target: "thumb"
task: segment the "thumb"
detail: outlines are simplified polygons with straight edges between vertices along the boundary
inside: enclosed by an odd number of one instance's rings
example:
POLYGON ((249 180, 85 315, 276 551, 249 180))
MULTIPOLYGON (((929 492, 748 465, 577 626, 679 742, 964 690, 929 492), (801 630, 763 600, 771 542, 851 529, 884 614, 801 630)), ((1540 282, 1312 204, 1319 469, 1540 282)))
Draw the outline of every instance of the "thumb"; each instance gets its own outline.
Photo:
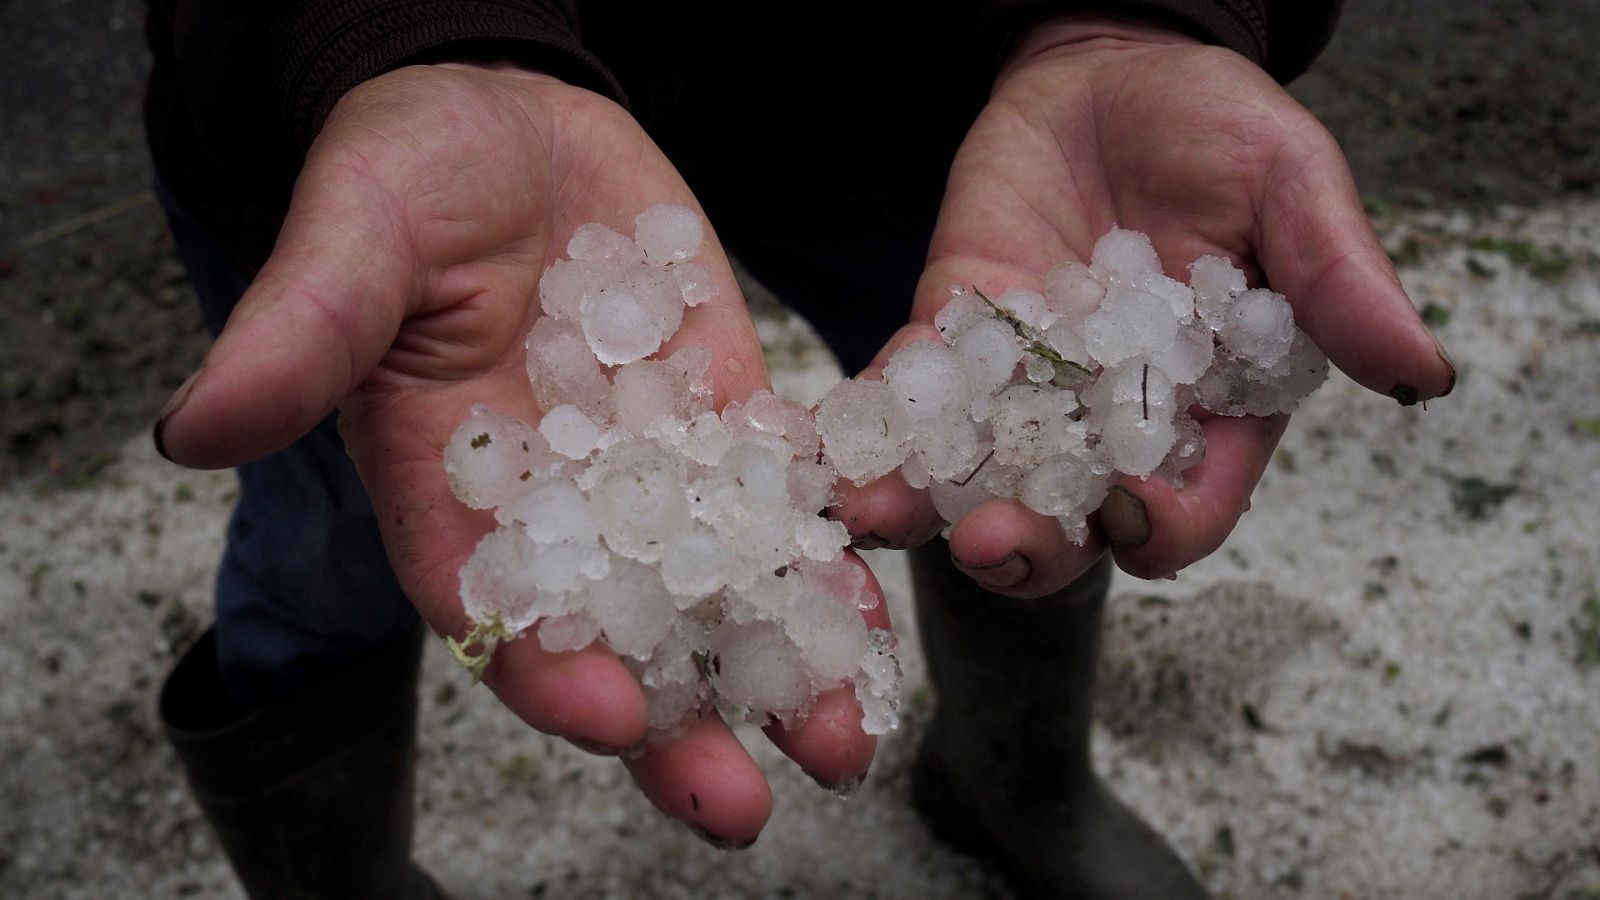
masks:
POLYGON ((1330 135, 1323 130, 1293 154, 1299 158, 1274 170, 1274 183, 1268 183, 1255 246, 1268 283, 1293 301, 1298 323, 1341 370, 1369 389, 1389 395, 1406 405, 1450 393, 1455 383, 1455 369, 1442 345, 1424 324, 1402 286, 1365 213, 1344 158, 1330 135))
POLYGON ((392 343, 404 316, 414 270, 386 195, 339 166, 312 161, 297 183, 293 201, 270 258, 239 302, 200 367, 171 397, 155 425, 154 437, 158 450, 171 461, 199 468, 223 468, 256 459, 286 447, 315 426, 376 366, 392 343))

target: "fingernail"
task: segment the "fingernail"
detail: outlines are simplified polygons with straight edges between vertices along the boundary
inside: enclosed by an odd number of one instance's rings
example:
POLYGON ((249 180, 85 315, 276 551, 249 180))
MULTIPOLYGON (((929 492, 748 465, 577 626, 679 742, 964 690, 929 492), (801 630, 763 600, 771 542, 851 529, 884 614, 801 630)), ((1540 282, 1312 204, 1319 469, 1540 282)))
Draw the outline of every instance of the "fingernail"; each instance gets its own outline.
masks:
POLYGON ((1438 397, 1448 396, 1455 389, 1457 378, 1457 370, 1448 352, 1436 334, 1430 330, 1429 335, 1435 344, 1437 352, 1442 362, 1448 367, 1450 374, 1448 383, 1444 390, 1438 394, 1438 397))
POLYGON ((1401 385, 1397 384, 1390 390, 1389 395, 1403 406, 1411 406, 1419 403, 1419 393, 1416 388, 1406 385, 1401 385))
POLYGON ((746 849, 755 843, 756 837, 745 840, 736 840, 724 838, 713 834, 702 827, 691 823, 685 823, 686 827, 699 838, 716 849, 726 852, 746 849))
POLYGON ((999 590, 1009 588, 1021 583, 1031 574, 1031 566, 1028 560, 1015 551, 1000 560, 984 564, 966 564, 952 554, 951 559, 955 566, 972 576, 979 585, 990 590, 999 590))
POLYGON ((852 549, 861 550, 873 550, 882 548, 888 546, 888 542, 874 533, 869 533, 851 542, 852 549))
POLYGON ((203 370, 197 370, 183 382, 169 398, 158 413, 157 418, 152 429, 152 440, 159 454, 169 461, 174 461, 165 447, 164 432, 167 421, 187 400, 203 370))
POLYGON ((593 754, 603 756, 617 756, 621 753, 620 749, 600 742, 574 738, 568 738, 569 742, 580 749, 593 754))
POLYGON ((858 775, 832 782, 813 776, 813 781, 826 790, 843 799, 848 799, 856 793, 865 781, 867 777, 867 770, 858 775))
POLYGON ((1151 527, 1146 506, 1143 500, 1124 487, 1118 485, 1111 487, 1099 510, 1100 523, 1109 544, 1117 548, 1142 547, 1151 538, 1151 527))

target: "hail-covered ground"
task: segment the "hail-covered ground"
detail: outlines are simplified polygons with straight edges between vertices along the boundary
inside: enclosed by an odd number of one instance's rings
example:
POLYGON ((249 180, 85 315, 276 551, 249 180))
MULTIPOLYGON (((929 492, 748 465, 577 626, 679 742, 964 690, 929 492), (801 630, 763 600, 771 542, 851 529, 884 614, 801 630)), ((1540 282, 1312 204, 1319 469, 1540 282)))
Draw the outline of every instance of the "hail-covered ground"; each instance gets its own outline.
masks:
MULTIPOLYGON (((1590 202, 1539 211, 1392 219, 1383 237, 1404 258, 1403 280, 1452 353, 1462 378, 1452 397, 1407 410, 1336 375, 1298 411, 1244 521, 1220 552, 1166 584, 1119 579, 1112 591, 1098 700, 1095 760, 1113 788, 1161 830, 1222 897, 1589 897, 1600 887, 1600 548, 1600 391, 1600 268, 1587 256, 1600 242, 1600 206, 1590 202)), ((158 460, 143 434, 131 438, 94 484, 69 491, 32 478, 5 484, 0 509, 0 896, 26 898, 240 897, 158 734, 153 711, 157 681, 208 618, 210 582, 233 485, 228 474, 185 472, 158 460)), ((1005 895, 978 865, 937 845, 907 806, 909 764, 932 702, 896 555, 868 554, 884 581, 905 671, 901 729, 884 737, 870 778, 849 801, 817 789, 746 725, 739 729, 774 782, 776 813, 759 843, 743 853, 721 854, 659 816, 616 766, 524 729, 435 644, 424 671, 417 857, 459 897, 825 897, 954 898, 1005 895)), ((758 318, 780 393, 809 404, 838 379, 801 324, 772 310, 758 318)))
POLYGON ((896 728, 900 675, 892 632, 867 626, 860 614, 880 604, 858 565, 844 556, 850 534, 825 514, 841 478, 862 485, 887 476, 930 491, 934 507, 951 526, 991 499, 1015 498, 1081 542, 1093 513, 1118 475, 1159 476, 1177 485, 1206 450, 1201 425, 1189 414, 1270 415, 1291 410, 1328 375, 1327 359, 1301 330, 1284 295, 1247 287, 1244 273, 1225 259, 1205 255, 1189 265, 1189 284, 1167 276, 1147 236, 1115 227, 1097 242, 1088 263, 1067 260, 1041 276, 1042 292, 1014 286, 991 300, 976 286, 956 286, 933 322, 941 339, 901 346, 876 379, 842 379, 811 408, 766 389, 714 409, 710 351, 692 345, 661 355, 689 309, 716 296, 710 273, 695 261, 704 243, 704 221, 690 208, 666 203, 638 213, 632 238, 598 222, 581 225, 539 283, 540 318, 526 337, 530 392, 544 412, 536 425, 478 404, 456 428, 443 454, 454 496, 470 508, 493 511, 498 527, 483 537, 460 572, 460 595, 472 630, 448 644, 463 665, 480 674, 500 642, 532 636, 553 653, 604 642, 627 663, 645 692, 651 743, 681 734, 714 706, 753 722, 802 722, 821 692, 847 683, 861 705, 863 731, 877 736, 896 728))

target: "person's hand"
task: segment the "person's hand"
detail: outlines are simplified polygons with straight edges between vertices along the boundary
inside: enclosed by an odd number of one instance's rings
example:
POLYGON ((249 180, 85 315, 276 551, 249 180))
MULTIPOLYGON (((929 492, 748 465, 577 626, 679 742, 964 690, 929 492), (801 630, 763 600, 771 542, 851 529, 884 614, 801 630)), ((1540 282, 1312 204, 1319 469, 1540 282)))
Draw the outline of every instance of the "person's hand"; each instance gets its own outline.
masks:
MULTIPOLYGON (((597 221, 631 232, 633 215, 661 202, 699 207, 674 168, 623 109, 596 94, 510 67, 442 65, 402 69, 367 82, 341 99, 309 153, 275 249, 197 372, 175 396, 157 429, 164 453, 182 465, 225 468, 290 445, 337 407, 342 435, 374 504, 390 559, 407 594, 436 632, 459 637, 468 630, 459 599, 458 571, 493 520, 453 499, 442 466, 443 447, 475 402, 536 422, 540 419, 524 369, 524 338, 539 313, 537 283, 579 224, 597 221)), ((647 731, 642 690, 618 659, 598 643, 573 653, 547 653, 531 638, 501 644, 484 678, 502 701, 531 726, 599 752, 618 752, 638 745, 647 731)), ((754 840, 770 814, 771 794, 763 777, 732 732, 712 713, 682 738, 625 760, 650 801, 716 843, 737 847, 754 840)), ((699 261, 712 273, 717 297, 689 311, 667 351, 689 344, 711 349, 717 406, 767 385, 760 347, 726 257, 710 235, 699 261)), ((847 688, 824 695, 809 722, 791 732, 769 727, 772 739, 818 782, 835 785, 857 781, 870 763, 875 741, 860 731, 860 708, 847 688)), ((880 603, 869 624, 887 628, 880 603)))
MULTIPOLYGON (((1409 404, 1450 392, 1454 368, 1413 309, 1363 211, 1345 160, 1330 134, 1267 75, 1242 57, 1154 26, 1094 16, 1047 22, 1027 34, 997 78, 990 100, 963 142, 954 163, 909 325, 897 333, 873 369, 907 341, 939 339, 931 323, 954 285, 977 285, 993 296, 1013 285, 1039 290, 1045 270, 1067 258, 1086 262, 1095 241, 1114 225, 1148 233, 1170 275, 1187 281, 1186 264, 1205 253, 1229 257, 1260 283, 1288 295, 1298 323, 1345 373, 1366 387, 1409 404)), ((1236 524, 1288 418, 1215 417, 1205 420, 1206 454, 1177 491, 1159 479, 1122 478, 1101 508, 1094 536, 1080 548, 1067 541, 1057 523, 1010 500, 994 500, 969 513, 950 533, 951 556, 983 587, 1014 597, 1051 594, 1082 572, 1109 546, 1121 568, 1140 577, 1166 576, 1214 551, 1236 524)), ((926 540, 942 526, 926 497, 891 477, 854 491, 835 514, 869 545, 909 546, 926 540)))

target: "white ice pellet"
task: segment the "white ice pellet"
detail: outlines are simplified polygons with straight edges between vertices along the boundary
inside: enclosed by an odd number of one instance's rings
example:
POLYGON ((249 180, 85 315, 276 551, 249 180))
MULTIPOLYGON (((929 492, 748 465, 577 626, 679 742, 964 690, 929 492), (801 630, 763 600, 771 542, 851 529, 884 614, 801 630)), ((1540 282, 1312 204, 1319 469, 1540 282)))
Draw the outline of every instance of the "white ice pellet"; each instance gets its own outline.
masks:
POLYGON ((1197 309, 1201 316, 1214 327, 1231 301, 1246 289, 1245 273, 1236 267, 1228 260, 1217 256, 1207 255, 1200 257, 1189 265, 1191 287, 1194 291, 1197 309))
POLYGON ((464 504, 476 509, 492 508, 517 489, 543 464, 548 464, 548 446, 534 430, 520 420, 500 414, 481 404, 474 407, 467 420, 455 430, 445 448, 445 468, 452 491, 464 504))
POLYGON ((714 297, 716 292, 708 269, 696 263, 679 263, 672 268, 672 276, 682 294, 685 304, 690 307, 701 305, 714 297))
POLYGON ((600 446, 605 430, 604 426, 596 422, 576 406, 562 405, 549 410, 540 422, 539 433, 554 451, 571 459, 582 460, 600 446))
POLYGON ((671 276, 649 266, 637 266, 627 279, 585 294, 580 307, 580 317, 584 336, 595 357, 604 365, 618 365, 643 358, 655 352, 677 329, 682 319, 684 306, 681 291, 671 276))
POLYGON ((1293 310, 1282 295, 1265 289, 1247 290, 1239 295, 1223 314, 1217 333, 1224 346, 1233 354, 1269 369, 1287 353, 1295 333, 1293 310))
POLYGON ((635 220, 635 239, 649 260, 656 265, 688 261, 699 254, 704 234, 704 220, 694 211, 684 206, 673 204, 663 204, 651 208, 638 215, 635 220))
POLYGON ((1092 251, 1091 265, 1098 277, 1109 286, 1130 287, 1147 278, 1161 274, 1161 264, 1148 237, 1142 233, 1114 227, 1098 240, 1092 251))
POLYGON ((897 391, 880 381, 848 380, 838 384, 819 401, 816 417, 818 430, 823 435, 825 456, 841 476, 860 484, 894 471, 903 459, 912 434, 910 417, 905 413, 897 391))
POLYGON ((1130 288, 1110 290, 1102 307, 1085 320, 1084 329, 1086 347, 1090 355, 1101 365, 1114 365, 1131 357, 1159 353, 1168 349, 1175 339, 1180 323, 1165 300, 1143 290, 1130 288))
POLYGON ((591 223, 579 226, 567 246, 568 256, 573 260, 612 259, 622 263, 635 263, 643 261, 644 256, 640 247, 630 238, 602 224, 591 223))
POLYGON ((1106 289, 1087 266, 1069 260, 1054 267, 1045 276, 1044 295, 1052 311, 1059 317, 1058 321, 1067 325, 1079 323, 1098 308, 1105 295, 1106 289))

